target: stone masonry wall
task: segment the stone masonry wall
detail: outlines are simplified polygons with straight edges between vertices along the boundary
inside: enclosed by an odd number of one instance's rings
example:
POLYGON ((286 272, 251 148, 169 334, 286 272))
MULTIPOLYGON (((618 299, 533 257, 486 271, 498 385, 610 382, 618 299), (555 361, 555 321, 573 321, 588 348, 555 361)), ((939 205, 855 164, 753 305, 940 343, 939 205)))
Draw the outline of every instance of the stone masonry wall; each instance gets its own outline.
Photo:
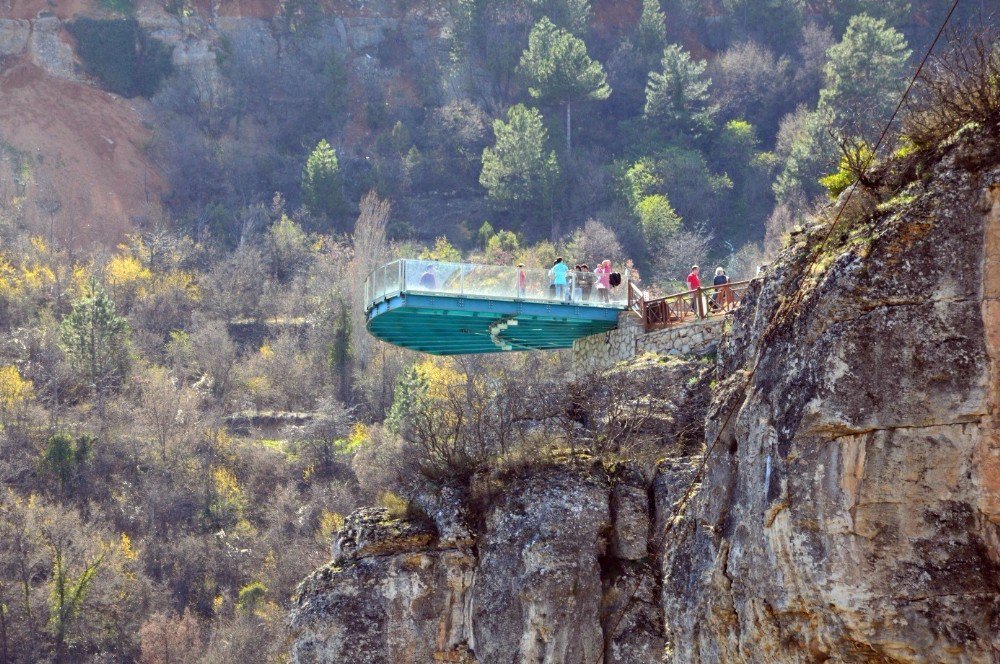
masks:
POLYGON ((722 337, 729 317, 720 317, 691 322, 676 327, 645 333, 638 318, 629 312, 623 312, 619 317, 618 329, 580 339, 573 344, 573 361, 574 371, 581 374, 607 369, 618 363, 647 352, 679 356, 701 353, 716 345, 722 337))

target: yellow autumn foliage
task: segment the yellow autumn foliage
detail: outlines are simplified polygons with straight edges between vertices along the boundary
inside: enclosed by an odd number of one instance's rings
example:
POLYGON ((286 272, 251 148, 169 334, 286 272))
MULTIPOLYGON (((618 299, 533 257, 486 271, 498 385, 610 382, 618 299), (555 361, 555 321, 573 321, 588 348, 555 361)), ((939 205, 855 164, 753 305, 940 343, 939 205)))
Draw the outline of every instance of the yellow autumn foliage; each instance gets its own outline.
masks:
POLYGON ((415 370, 427 383, 427 397, 433 400, 445 400, 457 388, 463 387, 467 380, 466 374, 457 370, 452 360, 445 358, 431 358, 419 363, 415 366, 415 370))
POLYGON ((22 377, 19 371, 15 366, 0 366, 0 415, 4 420, 23 411, 34 396, 32 381, 22 377))
POLYGON ((127 286, 146 284, 153 278, 153 273, 137 257, 120 254, 115 254, 104 268, 104 274, 110 283, 116 286, 129 287, 127 286))

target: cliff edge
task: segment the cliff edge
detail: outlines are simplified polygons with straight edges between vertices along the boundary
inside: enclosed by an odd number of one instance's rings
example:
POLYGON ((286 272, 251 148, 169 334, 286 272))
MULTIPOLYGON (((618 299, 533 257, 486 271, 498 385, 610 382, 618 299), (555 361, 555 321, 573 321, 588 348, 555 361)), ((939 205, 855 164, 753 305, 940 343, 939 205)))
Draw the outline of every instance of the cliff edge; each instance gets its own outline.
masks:
MULTIPOLYGON (((362 511, 337 535, 336 559, 303 582, 290 621, 295 662, 480 662, 609 663, 642 662, 992 662, 1000 660, 1000 151, 995 132, 972 126, 927 158, 898 160, 879 171, 880 185, 844 196, 815 227, 797 232, 778 261, 754 285, 718 352, 709 405, 683 390, 659 404, 673 422, 682 415, 704 422, 695 445, 674 425, 657 431, 662 456, 654 466, 570 457, 488 483, 496 490, 476 507, 459 493, 422 502, 422 521, 362 511), (832 233, 829 221, 846 205, 832 233)), ((698 384, 696 361, 664 360, 658 371, 676 372, 648 385, 698 384)), ((648 371, 650 358, 617 371, 648 371)))

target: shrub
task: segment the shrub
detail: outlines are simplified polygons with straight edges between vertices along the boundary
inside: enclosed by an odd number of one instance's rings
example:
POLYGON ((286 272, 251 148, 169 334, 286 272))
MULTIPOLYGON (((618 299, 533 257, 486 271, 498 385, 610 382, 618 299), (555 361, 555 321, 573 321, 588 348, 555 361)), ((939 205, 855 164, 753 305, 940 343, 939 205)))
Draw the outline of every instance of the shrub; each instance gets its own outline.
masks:
POLYGON ((77 50, 88 73, 97 78, 108 91, 127 97, 143 96, 149 97, 157 91, 162 80, 172 72, 171 54, 168 46, 148 34, 133 18, 117 19, 102 19, 80 18, 67 24, 67 28, 77 41, 77 50))
POLYGON ((983 28, 967 37, 955 32, 949 36, 949 47, 943 55, 930 61, 919 79, 915 96, 917 101, 904 122, 904 130, 915 145, 921 148, 932 148, 968 124, 976 123, 986 127, 1000 126, 1000 50, 996 47, 998 36, 996 28, 983 28))

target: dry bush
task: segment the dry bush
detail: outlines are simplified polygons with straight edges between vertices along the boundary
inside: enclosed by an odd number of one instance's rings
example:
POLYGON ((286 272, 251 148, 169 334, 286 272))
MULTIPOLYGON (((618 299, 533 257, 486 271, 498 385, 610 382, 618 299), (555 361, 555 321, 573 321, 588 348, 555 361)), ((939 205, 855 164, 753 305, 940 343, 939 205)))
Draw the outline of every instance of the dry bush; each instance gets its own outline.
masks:
POLYGON ((141 644, 141 654, 140 663, 145 664, 169 664, 173 662, 183 662, 194 661, 202 649, 201 629, 197 621, 188 609, 180 616, 155 613, 145 622, 139 632, 141 644))
POLYGON ((1000 49, 997 45, 1000 32, 992 19, 986 19, 981 27, 969 35, 955 28, 949 35, 947 47, 942 55, 933 57, 924 68, 918 81, 909 115, 904 122, 904 132, 918 148, 931 149, 969 123, 977 123, 985 127, 1000 127, 1000 49))

